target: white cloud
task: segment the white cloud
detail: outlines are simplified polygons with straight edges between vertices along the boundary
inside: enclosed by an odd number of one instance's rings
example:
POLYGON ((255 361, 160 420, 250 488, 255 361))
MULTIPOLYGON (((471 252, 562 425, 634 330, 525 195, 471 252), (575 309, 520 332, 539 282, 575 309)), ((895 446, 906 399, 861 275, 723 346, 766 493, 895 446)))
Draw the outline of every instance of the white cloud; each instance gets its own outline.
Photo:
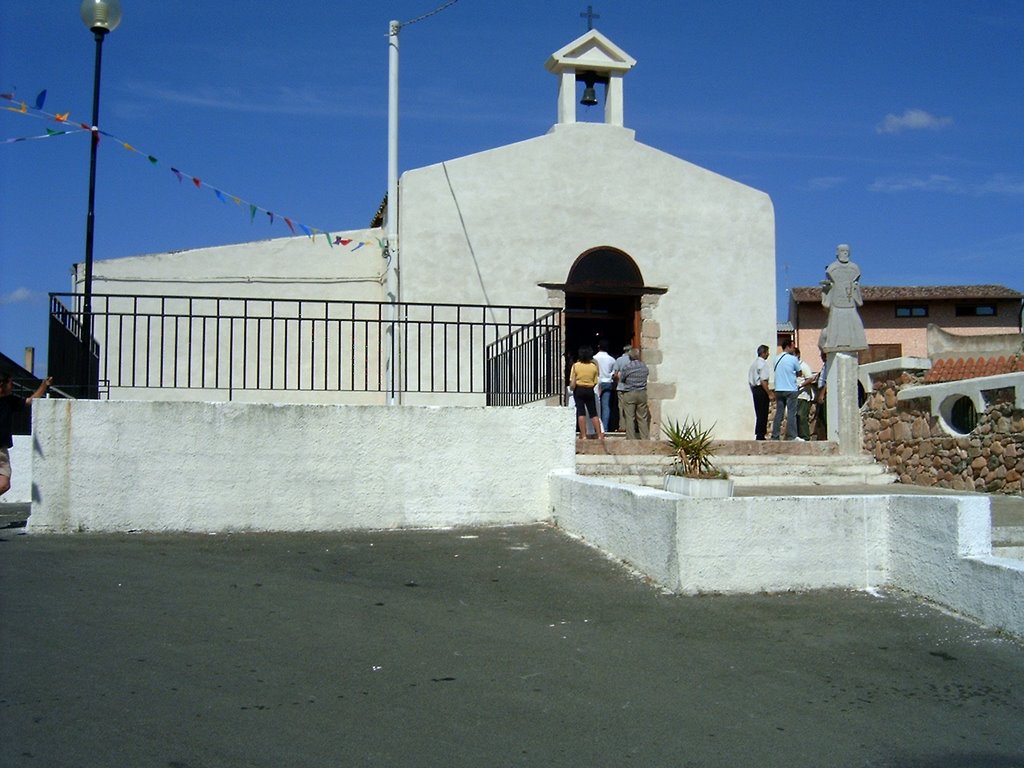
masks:
POLYGON ((818 177, 808 180, 808 188, 812 190, 823 190, 832 189, 843 185, 847 181, 845 177, 818 177))
POLYGON ((906 109, 903 114, 898 116, 890 113, 884 119, 876 128, 876 132, 882 134, 893 134, 908 130, 940 130, 953 124, 953 119, 949 117, 938 117, 919 109, 906 109))
POLYGON ((1016 195, 1024 194, 1024 179, 1018 178, 1013 178, 1005 174, 997 174, 983 183, 979 184, 975 190, 977 194, 993 194, 1016 195))
POLYGON ((24 287, 20 287, 6 294, 0 294, 0 305, 27 303, 32 301, 37 298, 37 294, 29 289, 24 287))
POLYGON ((160 101, 175 105, 214 109, 238 113, 326 116, 349 115, 376 115, 381 111, 365 104, 352 104, 357 99, 341 100, 336 95, 320 92, 311 87, 295 88, 278 87, 270 90, 259 91, 234 87, 203 86, 185 90, 139 81, 130 81, 123 85, 124 91, 145 102, 160 101))
POLYGON ((881 192, 924 191, 955 192, 965 191, 955 180, 947 176, 936 174, 932 174, 926 177, 892 176, 877 179, 868 187, 869 191, 881 192))
POLYGON ((905 176, 891 176, 878 178, 868 186, 868 190, 874 192, 902 192, 909 191, 940 192, 978 196, 991 195, 1024 195, 1024 179, 1012 177, 1005 174, 997 174, 985 180, 967 183, 942 174, 932 174, 925 177, 905 176))

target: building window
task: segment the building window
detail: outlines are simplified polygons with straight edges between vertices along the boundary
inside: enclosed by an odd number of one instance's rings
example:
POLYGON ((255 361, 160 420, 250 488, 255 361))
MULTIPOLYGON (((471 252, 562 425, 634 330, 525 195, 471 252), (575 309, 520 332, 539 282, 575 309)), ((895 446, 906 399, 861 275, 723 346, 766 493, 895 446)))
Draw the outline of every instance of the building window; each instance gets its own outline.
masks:
POLYGON ((996 304, 959 304, 955 306, 955 315, 958 317, 989 316, 995 316, 997 312, 996 304))
POLYGON ((896 318, 919 318, 928 317, 928 309, 927 305, 897 305, 895 312, 896 318))
POLYGON ((953 402, 950 414, 949 424, 957 432, 964 435, 971 433, 976 427, 978 419, 978 415, 975 407, 970 398, 963 396, 953 402))

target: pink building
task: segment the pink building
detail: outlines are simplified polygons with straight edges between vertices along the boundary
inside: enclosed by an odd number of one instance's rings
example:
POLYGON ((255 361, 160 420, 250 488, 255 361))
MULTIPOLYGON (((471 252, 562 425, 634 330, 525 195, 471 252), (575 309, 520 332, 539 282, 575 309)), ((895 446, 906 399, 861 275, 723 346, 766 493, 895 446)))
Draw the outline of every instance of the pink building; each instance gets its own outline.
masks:
MULTIPOLYGON (((958 286, 862 286, 864 302, 860 312, 869 346, 868 350, 860 353, 860 363, 865 363, 900 357, 928 357, 927 329, 930 324, 957 335, 1002 334, 1021 333, 1023 293, 1002 286, 994 285, 962 285, 958 286)), ((797 287, 790 290, 789 322, 792 326, 796 345, 806 353, 816 348, 822 330, 827 323, 827 311, 821 306, 821 287, 797 287)))

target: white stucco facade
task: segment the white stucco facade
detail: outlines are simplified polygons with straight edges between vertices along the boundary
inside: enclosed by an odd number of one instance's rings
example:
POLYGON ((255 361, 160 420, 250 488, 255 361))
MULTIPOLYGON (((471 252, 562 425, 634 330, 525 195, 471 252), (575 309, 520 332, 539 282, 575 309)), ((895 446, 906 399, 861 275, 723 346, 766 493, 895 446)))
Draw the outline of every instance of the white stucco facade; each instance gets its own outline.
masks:
MULTIPOLYGON (((342 299, 356 301, 383 301, 382 233, 378 228, 332 233, 330 237, 350 241, 347 245, 331 245, 325 235, 290 237, 97 261, 94 268, 94 294, 221 296, 342 299)), ((81 290, 80 263, 73 278, 73 288, 81 290)))
POLYGON ((675 387, 676 396, 662 411, 670 419, 692 414, 717 425, 716 434, 725 440, 750 437, 750 397, 744 374, 758 344, 773 339, 775 307, 774 212, 768 195, 637 142, 631 130, 612 125, 580 123, 558 125, 546 136, 408 172, 402 176, 400 232, 401 298, 406 301, 445 301, 454 295, 469 303, 546 304, 549 296, 542 284, 563 284, 577 258, 592 248, 609 246, 634 260, 648 286, 665 289, 650 317, 660 352, 656 380, 675 387))
MULTIPOLYGON (((698 417, 722 439, 750 438, 750 396, 744 375, 757 346, 775 338, 775 237, 773 205, 768 195, 637 141, 624 116, 624 78, 636 62, 601 34, 592 30, 552 55, 548 62, 557 86, 558 121, 546 135, 403 173, 399 182, 397 270, 393 273, 399 302, 564 307, 564 286, 576 261, 596 248, 614 251, 637 268, 644 284, 622 292, 637 302, 635 316, 620 323, 620 337, 639 346, 652 370, 652 397, 658 397, 658 418, 698 417), (594 75, 601 77, 608 106, 604 123, 575 122, 576 81, 594 75)), ((345 232, 344 237, 369 244, 359 249, 329 247, 327 236, 301 237, 97 262, 95 293, 152 294, 336 299, 346 301, 383 301, 386 266, 380 230, 345 232)), ((338 390, 322 395, 233 393, 228 399, 303 402, 368 402, 338 390)), ((165 385, 163 389, 111 391, 111 397, 155 399, 213 399, 212 392, 183 393, 165 385)), ((419 403, 423 398, 399 396, 398 402, 419 403)), ((445 397, 429 397, 428 403, 446 404, 445 397)), ((117 354, 108 342, 103 354, 117 354)), ((615 296, 615 284, 603 290, 615 296)))

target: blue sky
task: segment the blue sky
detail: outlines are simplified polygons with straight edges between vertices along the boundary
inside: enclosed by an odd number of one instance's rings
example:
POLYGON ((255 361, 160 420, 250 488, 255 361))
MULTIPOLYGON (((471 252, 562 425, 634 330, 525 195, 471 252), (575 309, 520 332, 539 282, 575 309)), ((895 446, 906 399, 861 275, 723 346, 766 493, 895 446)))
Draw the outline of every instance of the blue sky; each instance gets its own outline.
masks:
MULTIPOLYGON (((638 61, 625 82, 625 121, 637 140, 767 192, 775 202, 780 319, 785 317, 786 287, 817 284, 838 242, 849 242, 868 285, 1001 284, 1024 291, 1024 4, 1019 0, 774 2, 611 0, 594 4, 595 26, 638 61)), ((387 20, 409 21, 440 7, 443 0, 380 2, 124 2, 124 20, 105 42, 100 128, 138 148, 140 155, 104 138, 99 149, 95 254, 100 259, 286 236, 280 215, 320 230, 366 227, 386 190, 387 20), (214 196, 211 186, 279 214, 274 225, 214 196), (174 179, 171 166, 204 180, 203 190, 174 179)), ((542 66, 549 55, 587 30, 578 0, 459 0, 437 14, 404 27, 401 34, 400 169, 405 170, 544 134, 555 121, 557 80, 542 66)), ((47 292, 70 290, 70 264, 83 259, 87 202, 88 136, 80 133, 0 145, 0 350, 18 361, 29 344, 45 359, 47 292)), ((5 0, 0 37, 0 89, 30 103, 46 88, 45 111, 89 122, 94 48, 74 0, 21 3, 5 0)), ((6 111, 0 113, 0 141, 43 134, 54 124, 6 111)))

